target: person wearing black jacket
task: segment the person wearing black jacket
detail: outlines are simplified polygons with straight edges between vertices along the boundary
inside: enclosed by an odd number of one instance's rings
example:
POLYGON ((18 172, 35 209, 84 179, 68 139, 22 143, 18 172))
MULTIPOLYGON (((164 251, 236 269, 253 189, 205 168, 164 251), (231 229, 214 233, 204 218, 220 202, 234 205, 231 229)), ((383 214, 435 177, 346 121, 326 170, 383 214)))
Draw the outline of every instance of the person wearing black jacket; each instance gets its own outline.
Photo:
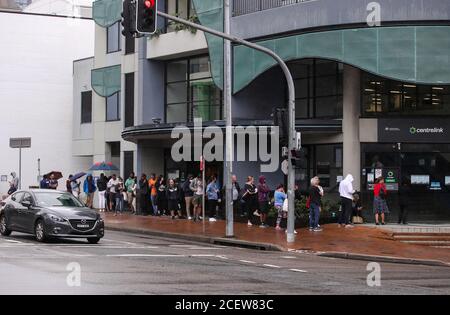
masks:
POLYGON ((106 176, 102 173, 97 181, 97 186, 99 194, 99 211, 101 212, 105 212, 106 210, 106 196, 107 186, 108 180, 106 176))
POLYGON ((310 205, 310 230, 316 232, 320 232, 321 230, 319 226, 320 212, 321 203, 323 195, 323 189, 319 186, 320 182, 319 177, 314 177, 311 181, 311 186, 309 191, 310 205))
POLYGON ((399 189, 398 196, 399 204, 400 212, 399 210, 399 215, 398 224, 402 224, 407 225, 408 208, 409 204, 409 199, 410 187, 409 182, 405 180, 399 189))
POLYGON ((178 187, 173 179, 170 179, 169 182, 168 186, 166 190, 166 197, 169 211, 173 220, 176 219, 180 218, 182 216, 180 206, 179 208, 180 195, 180 191, 178 187), (175 216, 175 213, 177 213, 177 216, 175 216))
POLYGON ((233 212, 242 216, 243 214, 240 198, 241 196, 241 189, 239 184, 237 180, 237 176, 233 174, 232 179, 232 190, 233 208, 233 212))
POLYGON ((142 215, 148 215, 149 199, 150 201, 149 187, 147 178, 146 174, 142 174, 141 178, 139 182, 139 195, 140 207, 140 211, 142 215))
POLYGON ((194 194, 190 187, 191 183, 193 179, 193 175, 189 174, 187 180, 183 183, 182 188, 185 200, 186 214, 188 220, 192 220, 191 212, 192 202, 194 194))

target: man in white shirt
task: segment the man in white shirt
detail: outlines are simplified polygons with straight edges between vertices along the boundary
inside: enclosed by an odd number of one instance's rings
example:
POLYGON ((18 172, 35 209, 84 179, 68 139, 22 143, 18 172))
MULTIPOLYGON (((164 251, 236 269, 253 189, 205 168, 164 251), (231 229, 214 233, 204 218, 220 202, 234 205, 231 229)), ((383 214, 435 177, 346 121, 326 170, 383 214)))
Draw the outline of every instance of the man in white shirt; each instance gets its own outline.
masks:
POLYGON ((115 198, 116 200, 117 187, 119 184, 120 183, 119 180, 115 174, 113 174, 107 185, 109 192, 110 209, 112 212, 115 208, 114 209, 115 198))
POLYGON ((344 180, 340 182, 339 189, 341 200, 342 209, 340 217, 338 223, 340 226, 344 225, 348 228, 353 227, 350 223, 350 216, 352 209, 353 196, 354 192, 353 185, 354 178, 350 173, 344 180))

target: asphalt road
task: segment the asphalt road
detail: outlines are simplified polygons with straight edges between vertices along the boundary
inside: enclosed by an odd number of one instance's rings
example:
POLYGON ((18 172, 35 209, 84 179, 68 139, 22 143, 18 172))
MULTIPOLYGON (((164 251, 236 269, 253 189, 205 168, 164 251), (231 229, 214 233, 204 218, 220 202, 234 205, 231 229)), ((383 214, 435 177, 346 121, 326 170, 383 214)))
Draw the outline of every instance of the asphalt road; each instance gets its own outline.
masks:
POLYGON ((107 232, 107 236, 97 245, 90 245, 83 241, 64 240, 47 244, 36 243, 32 236, 15 233, 9 238, 0 237, 0 294, 159 294, 182 295, 228 294, 445 294, 450 294, 450 268, 397 264, 381 264, 381 287, 371 287, 367 285, 367 262, 326 258, 305 254, 258 251, 231 247, 223 247, 200 243, 115 232, 107 232))

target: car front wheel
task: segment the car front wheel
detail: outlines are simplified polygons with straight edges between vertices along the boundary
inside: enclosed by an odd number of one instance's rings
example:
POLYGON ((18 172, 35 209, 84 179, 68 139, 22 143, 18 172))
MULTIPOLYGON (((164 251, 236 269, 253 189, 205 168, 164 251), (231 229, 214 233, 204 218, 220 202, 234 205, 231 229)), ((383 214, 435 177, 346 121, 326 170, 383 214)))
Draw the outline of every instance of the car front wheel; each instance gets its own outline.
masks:
POLYGON ((40 220, 36 223, 35 228, 35 236, 37 241, 40 242, 44 242, 48 239, 47 238, 45 234, 45 225, 43 221, 41 220, 40 220))
POLYGON ((2 215, 0 218, 0 231, 1 235, 6 236, 10 236, 12 232, 12 231, 7 228, 7 223, 5 215, 2 215))
POLYGON ((100 238, 89 238, 87 239, 90 244, 97 244, 100 240, 100 238))

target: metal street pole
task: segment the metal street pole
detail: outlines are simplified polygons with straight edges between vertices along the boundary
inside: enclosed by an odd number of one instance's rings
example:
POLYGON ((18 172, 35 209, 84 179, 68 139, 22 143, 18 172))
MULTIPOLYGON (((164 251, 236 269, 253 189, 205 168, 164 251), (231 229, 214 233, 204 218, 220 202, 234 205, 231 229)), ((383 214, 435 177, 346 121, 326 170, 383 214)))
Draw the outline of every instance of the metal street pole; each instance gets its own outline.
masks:
POLYGON ((19 186, 19 190, 21 190, 22 174, 21 176, 22 170, 22 147, 20 147, 19 150, 19 186))
MULTIPOLYGON (((225 179, 226 194, 225 198, 226 212, 226 237, 234 237, 234 218, 233 207, 232 184, 233 150, 233 132, 232 128, 233 124, 232 117, 232 106, 231 102, 232 96, 232 61, 231 42, 228 40, 224 40, 224 101, 226 124, 226 140, 225 179)), ((231 13, 230 0, 224 0, 224 32, 229 36, 231 32, 231 13)))
POLYGON ((163 12, 158 11, 158 15, 165 18, 188 26, 225 39, 230 41, 262 52, 270 56, 279 64, 286 78, 289 92, 288 110, 289 114, 289 155, 288 190, 288 203, 289 207, 288 218, 287 242, 291 243, 295 241, 295 171, 292 162, 292 150, 295 149, 296 143, 295 114, 295 86, 292 76, 288 67, 281 57, 271 50, 262 46, 222 32, 217 31, 213 29, 172 16, 163 12))

